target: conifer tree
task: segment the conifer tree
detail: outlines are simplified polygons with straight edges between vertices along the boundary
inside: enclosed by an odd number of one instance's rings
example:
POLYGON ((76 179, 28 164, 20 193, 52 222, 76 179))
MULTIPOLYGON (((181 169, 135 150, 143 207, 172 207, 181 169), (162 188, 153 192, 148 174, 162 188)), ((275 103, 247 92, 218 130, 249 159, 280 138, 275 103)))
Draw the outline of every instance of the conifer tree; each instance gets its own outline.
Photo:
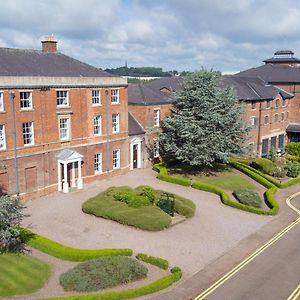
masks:
POLYGON ((245 143, 245 133, 249 131, 243 121, 243 105, 238 101, 232 88, 221 88, 220 85, 221 76, 220 72, 202 69, 202 70, 189 74, 184 81, 182 90, 175 95, 172 100, 173 109, 173 113, 163 121, 163 131, 161 135, 160 140, 167 154, 183 162, 193 166, 210 165, 215 162, 226 162, 231 155, 239 155, 245 152, 244 141, 245 143))

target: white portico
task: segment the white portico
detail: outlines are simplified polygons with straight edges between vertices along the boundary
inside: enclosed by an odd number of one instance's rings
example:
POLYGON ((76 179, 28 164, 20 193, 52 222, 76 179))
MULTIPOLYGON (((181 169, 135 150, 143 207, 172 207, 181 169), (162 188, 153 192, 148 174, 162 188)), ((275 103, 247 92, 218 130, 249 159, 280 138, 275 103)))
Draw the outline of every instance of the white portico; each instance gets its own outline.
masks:
POLYGON ((58 174, 58 191, 63 191, 64 193, 68 193, 70 187, 74 188, 77 186, 78 190, 83 188, 83 183, 81 171, 81 164, 83 156, 77 152, 69 149, 63 149, 57 156, 57 160, 58 168, 57 166, 58 174), (77 173, 76 171, 77 168, 77 173))
POLYGON ((131 139, 130 144, 130 169, 132 170, 136 168, 142 168, 142 145, 143 139, 139 137, 135 137, 131 139))

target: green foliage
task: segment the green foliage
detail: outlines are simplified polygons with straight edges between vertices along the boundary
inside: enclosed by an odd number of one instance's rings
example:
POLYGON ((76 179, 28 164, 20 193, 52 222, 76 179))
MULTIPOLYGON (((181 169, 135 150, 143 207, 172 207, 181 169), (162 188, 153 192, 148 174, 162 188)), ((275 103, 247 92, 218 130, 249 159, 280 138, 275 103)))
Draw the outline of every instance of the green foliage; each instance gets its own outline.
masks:
POLYGON ((169 266, 169 264, 167 260, 160 258, 152 256, 148 256, 148 255, 142 253, 138 253, 136 256, 137 259, 156 266, 162 269, 167 270, 169 266))
POLYGON ((282 178, 286 176, 287 172, 285 168, 283 167, 276 166, 276 168, 275 166, 271 174, 269 174, 277 178, 282 178))
POLYGON ((20 295, 32 293, 40 289, 44 285, 50 274, 50 266, 47 264, 30 256, 18 253, 4 253, 0 255, 0 298, 10 296, 16 295, 20 295))
POLYGON ((144 186, 142 189, 142 191, 140 195, 146 197, 152 205, 153 204, 155 203, 155 196, 153 188, 152 188, 149 186, 144 186))
POLYGON ((275 162, 277 158, 276 151, 274 147, 275 146, 271 146, 268 157, 272 162, 275 162))
POLYGON ((66 246, 49 239, 40 235, 32 233, 29 229, 22 229, 23 235, 22 239, 27 241, 25 243, 32 247, 50 255, 59 258, 63 260, 74 261, 84 261, 104 256, 132 256, 132 250, 127 248, 115 249, 97 249, 93 250, 87 249, 79 249, 66 246))
POLYGON ((180 268, 176 266, 174 267, 172 267, 170 271, 172 273, 174 273, 181 272, 181 268, 180 268))
MULTIPOLYGON (((159 208, 155 206, 144 206, 136 208, 129 206, 125 203, 114 200, 113 195, 118 192, 123 193, 127 193, 129 189, 133 194, 133 190, 127 187, 112 187, 105 191, 90 199, 83 203, 82 210, 86 213, 95 215, 95 216, 113 220, 118 222, 122 224, 129 225, 142 229, 146 230, 155 231, 161 230, 168 227, 171 222, 171 218, 159 208)), ((144 198, 148 201, 146 197, 144 198)))
MULTIPOLYGON (((243 135, 250 129, 245 126, 243 119, 243 107, 238 101, 232 88, 222 89, 220 87, 221 73, 214 71, 203 70, 188 75, 183 84, 183 88, 174 98, 172 102, 174 108, 172 114, 163 120, 163 131, 160 138, 163 145, 167 153, 182 162, 188 165, 198 166, 203 165, 211 165, 215 162, 226 162, 230 156, 236 154, 238 155, 244 152, 244 140, 243 135)), ((162 175, 160 179, 168 181, 162 175)))
POLYGON ((127 192, 126 193, 120 192, 118 192, 113 195, 113 198, 118 201, 126 203, 129 207, 140 208, 138 207, 148 206, 152 204, 146 196, 138 195, 137 195, 132 192, 131 193, 127 192))
POLYGON ((240 203, 250 206, 258 208, 260 208, 262 203, 261 199, 258 193, 247 189, 241 189, 239 190, 233 192, 233 193, 240 203))
POLYGON ((196 205, 191 200, 177 197, 175 199, 175 211, 179 214, 184 216, 188 218, 194 216, 196 208, 196 205))
POLYGON ((298 162, 287 161, 285 167, 285 168, 287 171, 287 176, 295 178, 299 176, 300 174, 300 163, 298 162))
POLYGON ((300 142, 292 142, 288 143, 285 147, 285 150, 288 154, 300 157, 300 142))
POLYGON ((24 208, 18 200, 8 195, 0 196, 0 218, 1 222, 0 223, 0 252, 11 251, 20 252, 24 251, 24 244, 20 236, 21 232, 18 227, 20 224, 24 216, 23 211, 24 208))
POLYGON ((102 257, 97 259, 88 261, 80 264, 76 266, 72 269, 62 274, 59 280, 65 291, 91 292, 110 287, 126 283, 146 277, 148 271, 146 267, 145 267, 136 260, 126 257, 102 257))
POLYGON ((141 77, 145 76, 152 77, 171 77, 171 76, 170 72, 165 72, 161 69, 163 68, 155 67, 132 67, 128 68, 127 66, 122 66, 124 67, 120 67, 113 69, 106 69, 104 70, 108 72, 115 75, 124 76, 141 77))
POLYGON ((270 160, 266 158, 257 158, 253 161, 252 161, 250 166, 266 174, 271 174, 273 171, 275 167, 275 164, 270 160))
POLYGON ((291 155, 287 154, 286 157, 287 160, 291 161, 300 162, 300 157, 298 156, 291 155))
MULTIPOLYGON (((177 272, 172 273, 157 280, 145 286, 138 288, 131 289, 122 291, 117 291, 98 294, 89 294, 74 296, 60 297, 60 299, 65 300, 118 300, 134 298, 139 297, 153 293, 159 291, 168 287, 179 280, 182 276, 182 272, 178 270, 177 272)), ((58 299, 56 298, 43 298, 43 300, 58 299)))
POLYGON ((175 205, 174 195, 166 193, 165 193, 161 195, 157 203, 157 206, 169 215, 174 217, 175 205))

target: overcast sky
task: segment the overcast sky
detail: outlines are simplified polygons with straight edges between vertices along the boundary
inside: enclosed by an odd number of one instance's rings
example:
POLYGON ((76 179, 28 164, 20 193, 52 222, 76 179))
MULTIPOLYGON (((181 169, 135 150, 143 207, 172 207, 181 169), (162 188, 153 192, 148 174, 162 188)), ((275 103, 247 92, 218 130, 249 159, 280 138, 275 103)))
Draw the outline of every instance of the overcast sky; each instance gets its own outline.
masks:
POLYGON ((274 51, 282 49, 292 49, 296 57, 300 57, 300 1, 294 0, 153 0, 50 0, 0 0, 0 46, 5 47, 31 48, 40 49, 40 41, 45 35, 54 34, 58 41, 59 51, 96 66, 104 68, 123 66, 126 60, 129 66, 157 66, 167 70, 194 70, 203 67, 229 72, 237 71, 260 65, 262 60, 273 56, 274 51))

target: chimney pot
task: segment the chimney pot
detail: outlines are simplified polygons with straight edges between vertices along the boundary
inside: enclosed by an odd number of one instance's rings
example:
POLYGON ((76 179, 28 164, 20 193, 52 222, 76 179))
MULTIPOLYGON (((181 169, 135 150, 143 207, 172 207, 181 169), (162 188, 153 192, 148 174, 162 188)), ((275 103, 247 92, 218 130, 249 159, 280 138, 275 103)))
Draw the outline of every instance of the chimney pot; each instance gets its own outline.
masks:
POLYGON ((45 52, 52 53, 56 53, 57 51, 57 41, 54 36, 53 34, 48 36, 47 36, 41 41, 42 45, 42 51, 45 52))

